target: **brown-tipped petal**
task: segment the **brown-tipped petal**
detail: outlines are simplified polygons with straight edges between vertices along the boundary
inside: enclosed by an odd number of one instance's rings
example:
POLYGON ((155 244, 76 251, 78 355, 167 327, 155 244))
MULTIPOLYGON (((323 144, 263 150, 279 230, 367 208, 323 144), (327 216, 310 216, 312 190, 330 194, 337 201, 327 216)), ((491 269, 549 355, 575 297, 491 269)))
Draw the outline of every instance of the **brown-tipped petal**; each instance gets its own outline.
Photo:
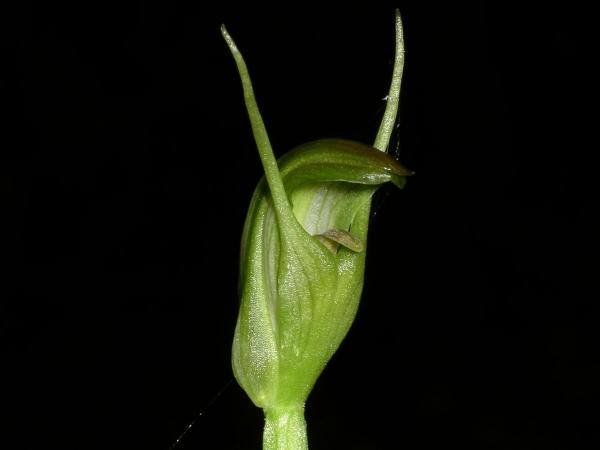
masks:
POLYGON ((339 245, 341 245, 355 252, 360 252, 364 250, 364 246, 361 240, 344 230, 338 229, 330 229, 321 234, 314 236, 317 238, 329 249, 335 254, 339 245))

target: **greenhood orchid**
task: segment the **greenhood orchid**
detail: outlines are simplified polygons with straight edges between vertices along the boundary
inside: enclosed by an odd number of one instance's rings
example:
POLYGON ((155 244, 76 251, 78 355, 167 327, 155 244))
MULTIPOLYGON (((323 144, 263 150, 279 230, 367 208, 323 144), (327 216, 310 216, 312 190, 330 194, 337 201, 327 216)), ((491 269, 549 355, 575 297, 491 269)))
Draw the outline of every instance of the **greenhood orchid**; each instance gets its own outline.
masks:
POLYGON ((233 55, 241 78, 246 105, 265 175, 256 188, 249 207, 241 243, 240 291, 241 301, 233 345, 232 365, 237 381, 256 405, 264 410, 266 419, 263 448, 267 450, 298 450, 308 448, 304 415, 304 404, 319 375, 346 335, 355 317, 363 285, 367 236, 371 197, 381 184, 391 182, 402 189, 410 172, 386 153, 396 120, 404 55, 401 20, 396 12, 396 54, 392 81, 382 123, 373 146, 342 139, 324 139, 301 145, 276 161, 257 105, 244 59, 224 27, 222 33, 233 55))

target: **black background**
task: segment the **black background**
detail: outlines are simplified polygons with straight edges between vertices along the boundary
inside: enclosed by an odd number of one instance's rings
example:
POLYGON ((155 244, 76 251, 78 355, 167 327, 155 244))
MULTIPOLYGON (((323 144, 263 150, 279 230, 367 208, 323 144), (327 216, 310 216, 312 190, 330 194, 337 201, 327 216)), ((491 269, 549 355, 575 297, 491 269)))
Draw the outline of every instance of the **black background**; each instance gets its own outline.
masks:
POLYGON ((260 449, 262 416, 232 380, 229 357, 238 301, 236 291, 239 238, 248 201, 261 169, 246 115, 236 69, 218 30, 224 21, 246 57, 271 140, 278 155, 307 140, 336 136, 372 143, 382 113, 393 60, 394 7, 400 7, 405 25, 406 53, 397 155, 415 174, 403 192, 385 186, 375 199, 364 295, 354 328, 316 385, 306 408, 311 449, 380 449, 389 448, 558 449, 598 448, 599 362, 596 299, 586 284, 592 273, 592 183, 591 144, 587 142, 589 89, 586 12, 572 7, 527 7, 491 2, 483 6, 418 2, 370 2, 370 6, 333 8, 303 4, 220 6, 197 2, 98 2, 19 4, 1 12, 2 68, 0 75, 2 122, 2 273, 1 296, 2 438, 11 442, 6 448, 167 449, 200 411, 204 412, 177 449, 260 449))

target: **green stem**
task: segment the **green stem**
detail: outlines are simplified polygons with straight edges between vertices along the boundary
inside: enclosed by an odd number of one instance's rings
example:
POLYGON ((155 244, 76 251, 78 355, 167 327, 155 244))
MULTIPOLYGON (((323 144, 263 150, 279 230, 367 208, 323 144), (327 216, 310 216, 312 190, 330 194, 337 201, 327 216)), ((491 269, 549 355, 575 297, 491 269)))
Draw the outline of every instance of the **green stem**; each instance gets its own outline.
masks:
POLYGON ((306 423, 304 417, 304 407, 286 410, 265 410, 265 425, 263 437, 263 450, 308 450, 306 427, 306 423))

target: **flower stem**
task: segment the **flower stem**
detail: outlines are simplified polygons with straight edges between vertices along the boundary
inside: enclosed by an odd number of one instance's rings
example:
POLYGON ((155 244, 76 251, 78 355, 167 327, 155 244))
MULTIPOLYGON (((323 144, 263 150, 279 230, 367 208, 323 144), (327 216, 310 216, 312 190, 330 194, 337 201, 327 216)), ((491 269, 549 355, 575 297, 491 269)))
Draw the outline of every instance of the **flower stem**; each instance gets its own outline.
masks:
POLYGON ((263 437, 263 450, 308 450, 306 427, 306 423, 304 417, 304 407, 281 410, 265 410, 265 425, 263 437))

